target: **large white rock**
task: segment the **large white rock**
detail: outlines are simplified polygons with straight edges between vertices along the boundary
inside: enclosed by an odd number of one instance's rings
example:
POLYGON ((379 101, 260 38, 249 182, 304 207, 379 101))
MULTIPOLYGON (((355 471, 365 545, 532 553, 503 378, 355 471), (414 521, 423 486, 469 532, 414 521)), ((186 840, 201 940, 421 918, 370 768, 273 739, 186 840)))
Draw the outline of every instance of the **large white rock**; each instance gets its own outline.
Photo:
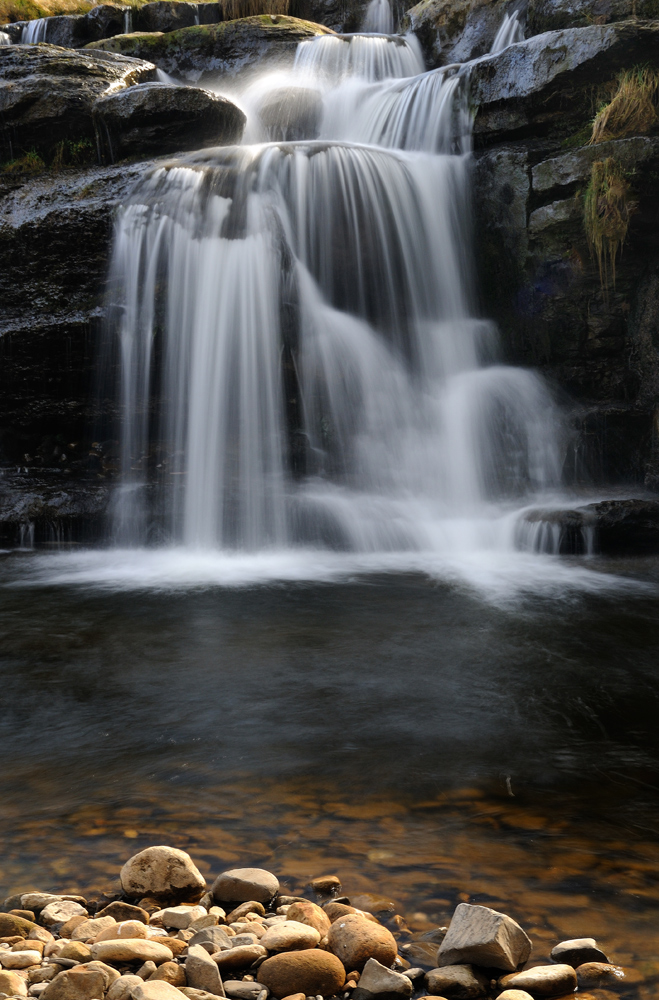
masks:
POLYGON ((49 927, 57 923, 63 923, 75 916, 88 916, 88 912, 80 903, 70 900, 66 900, 56 899, 45 906, 42 910, 40 916, 40 921, 44 926, 49 927))
POLYGON ((245 868, 225 871, 218 876, 212 886, 213 898, 221 902, 244 902, 254 900, 263 903, 269 902, 279 890, 279 883, 277 877, 265 870, 257 868, 245 868))
POLYGON ((461 903, 455 910, 447 933, 438 951, 438 966, 449 966, 463 964, 472 964, 484 967, 490 967, 512 972, 528 959, 532 945, 530 939, 519 925, 510 917, 484 906, 461 903))
POLYGON ((375 959, 369 959, 365 965, 359 980, 357 988, 352 994, 353 1000, 367 1000, 371 997, 393 998, 407 998, 411 996, 413 991, 413 984, 406 975, 389 970, 375 959))
POLYGON ((4 968, 10 970, 23 970, 41 964, 42 957, 40 952, 35 950, 11 951, 0 950, 0 964, 4 968))
POLYGON ((216 996, 225 996, 225 992, 217 963, 211 957, 205 948, 201 944, 189 945, 185 966, 187 985, 191 988, 203 990, 216 996))
POLYGON ((173 956, 172 950, 165 945, 155 941, 132 938, 130 939, 119 939, 95 943, 91 948, 92 958, 104 962, 113 962, 124 963, 153 961, 157 964, 172 960, 173 956))
POLYGON ((205 879, 196 867, 187 853, 169 846, 154 846, 141 851, 126 862, 121 870, 120 876, 123 889, 130 897, 139 898, 149 895, 165 899, 198 899, 206 889, 205 879))

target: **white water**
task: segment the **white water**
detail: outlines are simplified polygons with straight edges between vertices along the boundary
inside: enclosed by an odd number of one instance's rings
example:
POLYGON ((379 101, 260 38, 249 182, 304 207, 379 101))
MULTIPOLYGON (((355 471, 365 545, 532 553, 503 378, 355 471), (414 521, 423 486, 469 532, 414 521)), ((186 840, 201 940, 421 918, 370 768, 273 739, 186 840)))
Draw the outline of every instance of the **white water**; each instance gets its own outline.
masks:
POLYGON ((34 44, 46 41, 47 31, 49 18, 39 18, 31 21, 23 27, 21 35, 21 44, 34 44))
POLYGON ((0 45, 7 45, 11 44, 11 38, 7 33, 0 31, 0 45))
MULTIPOLYGON (((302 43, 293 73, 268 75, 239 98, 249 114, 248 137, 255 141, 268 136, 258 111, 264 100, 295 86, 286 114, 309 97, 315 114, 302 119, 310 139, 207 150, 155 170, 144 179, 118 218, 110 285, 120 354, 122 472, 114 503, 114 552, 62 558, 57 581, 132 586, 244 585, 260 580, 330 580, 366 572, 422 571, 448 580, 463 579, 491 599, 527 589, 549 593, 616 586, 612 578, 535 554, 545 543, 534 525, 522 539, 519 519, 529 506, 559 497, 563 448, 560 418, 546 388, 537 375, 497 364, 497 331, 474 311, 470 252, 468 73, 458 67, 419 73, 418 50, 411 40, 353 35, 302 43)), ((558 550, 552 535, 545 547, 558 550)))
POLYGON ((370 0, 365 15, 361 30, 366 33, 389 34, 393 33, 393 15, 390 0, 370 0))
POLYGON ((522 25, 519 20, 519 12, 515 11, 510 14, 505 14, 501 25, 497 32, 489 53, 496 53, 501 51, 510 45, 524 40, 524 30, 522 25))

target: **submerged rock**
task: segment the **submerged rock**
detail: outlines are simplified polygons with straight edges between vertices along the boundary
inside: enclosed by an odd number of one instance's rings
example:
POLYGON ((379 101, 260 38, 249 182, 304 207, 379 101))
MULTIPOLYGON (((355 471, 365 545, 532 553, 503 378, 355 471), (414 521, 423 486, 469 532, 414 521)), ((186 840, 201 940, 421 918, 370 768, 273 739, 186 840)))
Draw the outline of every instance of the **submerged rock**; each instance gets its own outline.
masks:
POLYGON ((109 92, 155 79, 157 69, 150 63, 109 52, 73 51, 49 45, 27 46, 0 46, 0 154, 5 160, 19 157, 23 151, 37 151, 48 160, 55 155, 59 143, 87 143, 94 154, 94 131, 92 120, 92 107, 95 101, 109 92))
POLYGON ((131 857, 122 867, 120 875, 122 886, 127 895, 134 897, 151 896, 168 900, 177 899, 195 901, 202 895, 206 888, 205 879, 186 852, 169 846, 154 846, 146 849, 131 857))
POLYGON ((169 74, 194 82, 205 82, 221 78, 232 79, 238 76, 291 65, 299 41, 332 32, 323 26, 296 18, 281 15, 260 15, 217 24, 188 27, 169 33, 136 33, 123 35, 98 43, 95 48, 148 60, 169 74))
POLYGON ((585 963, 594 962, 608 962, 608 958, 598 946, 595 938, 583 938, 566 940, 556 945, 551 952, 551 960, 557 963, 568 964, 575 968, 585 963))
POLYGON ((194 87, 170 86, 160 83, 149 83, 104 97, 95 103, 93 112, 98 144, 106 160, 113 162, 134 155, 156 155, 197 149, 209 146, 236 144, 240 141, 246 119, 244 113, 228 99, 194 87))

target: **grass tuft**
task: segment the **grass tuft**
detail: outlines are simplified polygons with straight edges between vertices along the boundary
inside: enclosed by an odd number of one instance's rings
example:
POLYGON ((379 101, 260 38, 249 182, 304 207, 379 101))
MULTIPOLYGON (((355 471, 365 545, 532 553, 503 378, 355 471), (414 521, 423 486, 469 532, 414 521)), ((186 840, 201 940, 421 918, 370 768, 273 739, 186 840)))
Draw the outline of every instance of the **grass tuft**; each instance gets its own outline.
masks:
POLYGON ((590 182, 584 196, 584 222, 589 247, 598 264, 601 286, 606 293, 611 282, 615 288, 616 259, 625 241, 631 218, 637 206, 631 196, 631 189, 620 165, 612 157, 596 161, 592 165, 590 182))
POLYGON ((593 122, 590 144, 594 144, 648 132, 656 123, 658 118, 656 105, 659 92, 659 73, 648 67, 636 67, 619 73, 614 85, 615 89, 610 101, 601 108, 593 122))
POLYGON ((19 176, 26 176, 39 174, 46 170, 46 165, 43 159, 34 149, 25 153, 21 157, 5 162, 0 165, 0 172, 4 174, 19 176))

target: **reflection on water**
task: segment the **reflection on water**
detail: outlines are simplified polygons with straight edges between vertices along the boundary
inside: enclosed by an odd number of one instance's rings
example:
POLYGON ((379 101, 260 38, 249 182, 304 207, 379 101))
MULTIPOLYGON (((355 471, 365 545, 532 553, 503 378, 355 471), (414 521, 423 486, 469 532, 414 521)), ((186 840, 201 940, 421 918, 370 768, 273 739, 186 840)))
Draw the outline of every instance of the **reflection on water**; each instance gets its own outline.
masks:
MULTIPOLYGON (((657 804, 659 611, 653 594, 586 593, 563 601, 535 598, 502 609, 456 587, 418 576, 374 577, 354 581, 134 593, 64 584, 3 588, 0 610, 1 769, 0 778, 0 886, 5 893, 31 888, 87 891, 108 885, 127 856, 149 843, 164 842, 187 848, 208 876, 236 863, 270 866, 297 892, 311 876, 337 871, 348 894, 377 890, 391 897, 414 931, 446 922, 457 901, 467 898, 500 907, 518 918, 534 938, 534 958, 544 958, 553 942, 565 937, 594 935, 615 960, 659 977, 657 804)), ((5 584, 24 578, 34 557, 11 556, 0 565, 5 584)), ((637 996, 650 998, 656 986, 644 985, 637 996)))

